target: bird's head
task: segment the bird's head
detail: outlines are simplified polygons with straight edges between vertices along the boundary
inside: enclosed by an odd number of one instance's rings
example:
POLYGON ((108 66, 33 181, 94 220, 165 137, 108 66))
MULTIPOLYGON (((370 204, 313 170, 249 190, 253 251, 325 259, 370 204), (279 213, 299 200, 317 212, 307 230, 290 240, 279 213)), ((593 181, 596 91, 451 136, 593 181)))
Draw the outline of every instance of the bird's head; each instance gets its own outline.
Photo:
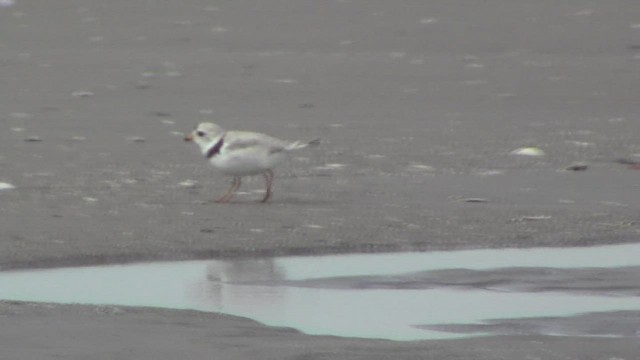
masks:
POLYGON ((221 136, 224 135, 224 130, 219 126, 213 123, 205 122, 199 124, 193 131, 185 136, 184 140, 188 142, 194 142, 199 145, 200 148, 204 150, 208 150, 210 146, 211 146, 220 139, 221 136))

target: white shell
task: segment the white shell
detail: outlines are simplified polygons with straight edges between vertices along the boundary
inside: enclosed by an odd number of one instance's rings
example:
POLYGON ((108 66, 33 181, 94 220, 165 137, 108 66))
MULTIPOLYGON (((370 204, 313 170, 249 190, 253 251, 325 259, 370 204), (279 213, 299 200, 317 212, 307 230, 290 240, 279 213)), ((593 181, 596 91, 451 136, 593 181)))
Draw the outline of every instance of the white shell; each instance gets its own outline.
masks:
POLYGON ((6 190, 15 188, 15 186, 9 183, 0 182, 0 190, 6 190))
POLYGON ((537 157, 544 156, 545 154, 543 150, 539 148, 533 147, 526 147, 522 148, 519 148, 512 151, 511 154, 514 155, 533 156, 537 157))

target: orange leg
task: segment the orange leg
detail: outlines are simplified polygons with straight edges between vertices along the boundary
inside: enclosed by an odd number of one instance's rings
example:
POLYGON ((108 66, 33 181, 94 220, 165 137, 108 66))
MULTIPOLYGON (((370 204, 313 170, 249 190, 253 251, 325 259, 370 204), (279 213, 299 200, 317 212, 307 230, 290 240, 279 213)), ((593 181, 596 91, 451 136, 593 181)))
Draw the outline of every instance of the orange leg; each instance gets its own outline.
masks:
POLYGON ((239 176, 233 176, 233 181, 231 186, 225 195, 215 201, 215 202, 220 203, 225 203, 229 202, 241 185, 241 177, 239 176))
POLYGON ((272 193, 271 189, 274 177, 274 174, 272 170, 267 170, 263 173, 264 179, 265 177, 266 189, 264 198, 260 201, 265 204, 270 198, 272 193))

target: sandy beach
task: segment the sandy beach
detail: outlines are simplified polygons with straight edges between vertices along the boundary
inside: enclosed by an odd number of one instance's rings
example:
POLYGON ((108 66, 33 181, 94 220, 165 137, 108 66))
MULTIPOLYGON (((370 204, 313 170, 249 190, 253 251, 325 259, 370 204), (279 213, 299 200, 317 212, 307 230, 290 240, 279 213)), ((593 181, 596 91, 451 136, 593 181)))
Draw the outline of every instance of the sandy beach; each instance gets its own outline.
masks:
MULTIPOLYGON (((255 258, 265 256, 500 248, 567 247, 638 242, 640 134, 640 5, 635 1, 446 1, 185 1, 18 0, 0 5, 0 100, 0 219, 0 270, 167 260, 255 258), (231 181, 208 166, 195 146, 182 138, 201 121, 213 121, 228 129, 258 131, 290 140, 322 139, 321 147, 299 151, 277 170, 272 203, 260 205, 262 178, 248 179, 232 204, 211 203, 228 188, 231 181), (530 147, 544 151, 544 156, 513 155, 513 150, 530 147)), ((403 342, 304 335, 294 330, 267 327, 250 320, 211 313, 143 308, 0 302, 0 359, 176 359, 582 359, 634 359, 640 352, 637 337, 615 339, 541 336, 496 336, 458 340, 403 342)))

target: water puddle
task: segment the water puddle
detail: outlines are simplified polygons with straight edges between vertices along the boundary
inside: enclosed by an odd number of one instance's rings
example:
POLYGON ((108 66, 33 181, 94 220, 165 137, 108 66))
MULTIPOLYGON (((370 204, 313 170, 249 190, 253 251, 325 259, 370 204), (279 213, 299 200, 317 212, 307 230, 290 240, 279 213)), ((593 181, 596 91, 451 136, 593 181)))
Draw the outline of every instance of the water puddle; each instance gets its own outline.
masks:
POLYGON ((251 318, 268 325, 292 327, 309 334, 402 340, 451 338, 490 333, 525 333, 523 329, 545 334, 603 336, 635 336, 639 324, 626 324, 624 330, 599 326, 608 312, 640 311, 640 244, 583 248, 548 248, 325 256, 317 257, 282 257, 266 259, 189 261, 0 272, 0 300, 155 307, 212 311, 251 318), (589 327, 589 314, 598 314, 593 322, 589 327), (543 325, 535 319, 555 319, 543 325), (571 321, 580 324, 578 331, 571 321))

